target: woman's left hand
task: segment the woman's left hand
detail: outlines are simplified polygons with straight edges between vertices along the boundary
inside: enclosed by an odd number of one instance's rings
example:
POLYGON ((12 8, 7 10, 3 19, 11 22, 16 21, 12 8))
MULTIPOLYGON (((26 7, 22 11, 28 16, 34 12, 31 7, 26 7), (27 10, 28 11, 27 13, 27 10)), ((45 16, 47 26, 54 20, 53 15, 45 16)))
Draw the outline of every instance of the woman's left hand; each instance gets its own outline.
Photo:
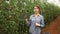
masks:
POLYGON ((40 26, 40 24, 36 23, 36 26, 40 26))

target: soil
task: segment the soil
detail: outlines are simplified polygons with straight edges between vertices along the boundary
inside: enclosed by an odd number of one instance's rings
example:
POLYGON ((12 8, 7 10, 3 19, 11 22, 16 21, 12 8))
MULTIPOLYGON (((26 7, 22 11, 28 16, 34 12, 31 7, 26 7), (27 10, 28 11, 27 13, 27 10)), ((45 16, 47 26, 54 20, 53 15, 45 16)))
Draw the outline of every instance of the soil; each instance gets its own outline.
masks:
POLYGON ((60 34, 60 15, 48 25, 44 28, 43 28, 42 32, 47 32, 49 34, 60 34))

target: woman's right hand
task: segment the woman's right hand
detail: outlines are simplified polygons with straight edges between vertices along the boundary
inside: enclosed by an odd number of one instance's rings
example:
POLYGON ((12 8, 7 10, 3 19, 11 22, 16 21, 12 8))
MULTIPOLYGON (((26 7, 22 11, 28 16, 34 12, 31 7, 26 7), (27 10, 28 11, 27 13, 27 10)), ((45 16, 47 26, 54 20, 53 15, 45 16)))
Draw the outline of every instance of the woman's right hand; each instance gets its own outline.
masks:
POLYGON ((28 21, 27 17, 25 20, 28 21))
POLYGON ((24 19, 25 17, 25 21, 28 21, 28 18, 25 14, 24 19))

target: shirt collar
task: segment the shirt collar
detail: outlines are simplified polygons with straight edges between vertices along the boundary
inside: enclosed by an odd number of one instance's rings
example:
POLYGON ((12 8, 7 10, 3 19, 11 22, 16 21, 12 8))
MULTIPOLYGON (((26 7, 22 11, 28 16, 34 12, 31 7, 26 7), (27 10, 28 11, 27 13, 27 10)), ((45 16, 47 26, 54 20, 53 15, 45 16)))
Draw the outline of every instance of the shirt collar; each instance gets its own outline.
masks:
MULTIPOLYGON (((33 13, 33 17, 36 17, 34 15, 33 13)), ((40 15, 39 13, 38 16, 40 15)))

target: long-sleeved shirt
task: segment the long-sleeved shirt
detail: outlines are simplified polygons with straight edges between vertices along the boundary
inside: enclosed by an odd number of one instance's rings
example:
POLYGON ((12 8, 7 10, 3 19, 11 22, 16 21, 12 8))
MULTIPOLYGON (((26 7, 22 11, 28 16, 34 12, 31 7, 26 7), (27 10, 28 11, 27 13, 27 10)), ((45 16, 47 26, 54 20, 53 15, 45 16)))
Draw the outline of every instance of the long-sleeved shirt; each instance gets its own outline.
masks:
POLYGON ((41 28, 39 27, 44 27, 44 19, 42 15, 38 14, 38 16, 36 17, 33 15, 31 15, 29 21, 25 21, 28 23, 26 24, 30 26, 29 32, 31 33, 29 34, 40 34, 41 30, 41 28), (40 24, 40 26, 37 26, 36 27, 36 23, 40 24))

